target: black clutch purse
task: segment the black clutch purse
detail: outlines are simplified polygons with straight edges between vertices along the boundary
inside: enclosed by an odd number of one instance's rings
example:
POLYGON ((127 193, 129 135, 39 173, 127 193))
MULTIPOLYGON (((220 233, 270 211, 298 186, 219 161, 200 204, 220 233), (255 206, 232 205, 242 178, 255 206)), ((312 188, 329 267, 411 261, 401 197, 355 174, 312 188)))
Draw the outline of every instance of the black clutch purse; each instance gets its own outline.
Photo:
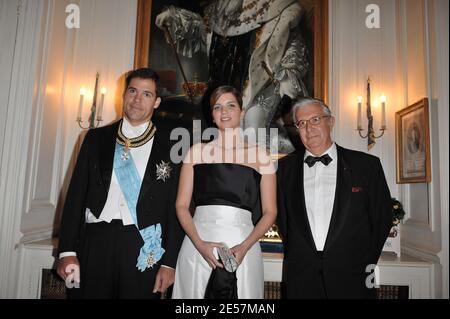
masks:
POLYGON ((236 271, 238 266, 236 261, 234 257, 231 253, 225 243, 224 246, 217 249, 220 260, 224 266, 224 268, 216 267, 212 272, 208 281, 205 293, 205 299, 238 299, 237 288, 237 282, 236 271))
POLYGON ((208 281, 205 293, 205 299, 238 299, 237 290, 237 283, 236 272, 229 272, 224 268, 215 267, 212 272, 210 277, 208 281))

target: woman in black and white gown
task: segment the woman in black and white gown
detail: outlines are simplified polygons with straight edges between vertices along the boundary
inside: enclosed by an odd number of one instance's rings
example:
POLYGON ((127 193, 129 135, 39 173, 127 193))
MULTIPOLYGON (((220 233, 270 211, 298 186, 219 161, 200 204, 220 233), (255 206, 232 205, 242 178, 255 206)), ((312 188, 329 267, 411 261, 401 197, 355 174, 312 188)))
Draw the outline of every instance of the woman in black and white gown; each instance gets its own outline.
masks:
POLYGON ((264 298, 263 260, 258 241, 273 224, 276 217, 276 184, 275 169, 271 160, 265 149, 245 142, 240 126, 242 98, 239 92, 231 86, 221 86, 212 93, 210 101, 212 117, 219 131, 218 137, 211 142, 195 144, 187 154, 182 167, 176 204, 178 218, 186 234, 178 257, 172 298, 195 299, 204 298, 207 284, 213 268, 224 267, 217 258, 216 248, 226 244, 238 263, 236 274, 238 299, 264 298), (189 208, 192 197, 196 208, 192 218, 189 208))

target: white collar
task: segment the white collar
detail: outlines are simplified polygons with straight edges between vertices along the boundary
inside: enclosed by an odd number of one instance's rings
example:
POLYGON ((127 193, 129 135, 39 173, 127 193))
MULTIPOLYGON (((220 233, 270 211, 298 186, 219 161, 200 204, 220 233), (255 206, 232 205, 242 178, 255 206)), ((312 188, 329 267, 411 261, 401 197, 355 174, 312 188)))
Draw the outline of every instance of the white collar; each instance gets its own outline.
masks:
POLYGON ((122 131, 123 135, 129 139, 138 137, 143 134, 148 127, 150 122, 146 122, 142 124, 135 126, 131 125, 131 123, 124 117, 123 116, 122 131))

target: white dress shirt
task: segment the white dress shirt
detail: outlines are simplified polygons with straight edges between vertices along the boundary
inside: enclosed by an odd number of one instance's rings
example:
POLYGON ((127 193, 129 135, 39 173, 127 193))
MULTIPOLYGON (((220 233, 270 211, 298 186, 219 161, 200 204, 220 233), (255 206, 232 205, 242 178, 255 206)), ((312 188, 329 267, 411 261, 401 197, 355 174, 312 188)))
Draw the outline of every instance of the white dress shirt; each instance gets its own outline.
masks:
MULTIPOLYGON (((116 176, 114 170, 113 171, 112 177, 107 199, 104 207, 98 219, 91 213, 89 209, 86 209, 86 223, 106 222, 110 223, 112 219, 121 219, 124 225, 129 225, 134 224, 124 196, 121 190, 116 176)), ((152 138, 148 143, 136 148, 130 148, 130 152, 136 166, 139 176, 142 180, 144 176, 146 167, 151 151, 154 139, 152 138)), ((149 125, 149 122, 134 127, 123 117, 122 132, 127 138, 134 138, 143 134, 149 125)))
MULTIPOLYGON (((98 219, 91 212, 88 207, 85 212, 86 223, 110 222, 114 219, 121 219, 124 225, 130 225, 134 224, 124 196, 121 190, 116 176, 113 169, 110 187, 105 205, 98 219)), ((140 178, 143 179, 148 160, 152 149, 154 138, 152 138, 148 143, 136 148, 130 148, 130 152, 135 164, 140 178)), ((137 126, 133 126, 123 117, 122 132, 127 138, 134 138, 143 134, 148 127, 149 122, 137 126)), ((76 256, 75 252, 64 252, 60 254, 60 258, 68 256, 76 256)))
MULTIPOLYGON (((317 251, 323 251, 331 219, 335 196, 337 169, 337 150, 334 142, 330 148, 321 155, 328 154, 333 160, 326 166, 320 161, 310 168, 306 163, 303 163, 304 171, 304 191, 307 214, 313 238, 317 251)), ((314 155, 306 150, 305 157, 314 155)))

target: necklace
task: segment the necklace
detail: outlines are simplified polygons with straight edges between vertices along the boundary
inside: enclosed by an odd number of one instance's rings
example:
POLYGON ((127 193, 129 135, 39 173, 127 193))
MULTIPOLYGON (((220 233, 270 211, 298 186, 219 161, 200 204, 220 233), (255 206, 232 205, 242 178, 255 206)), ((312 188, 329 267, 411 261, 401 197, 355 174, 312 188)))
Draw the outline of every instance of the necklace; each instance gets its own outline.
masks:
POLYGON ((122 155, 121 156, 122 160, 126 161, 129 157, 129 148, 136 148, 142 146, 154 137, 156 130, 156 128, 151 121, 148 126, 144 133, 137 137, 129 139, 122 132, 122 126, 123 122, 121 122, 118 130, 118 134, 116 138, 116 142, 120 145, 124 146, 122 155))

